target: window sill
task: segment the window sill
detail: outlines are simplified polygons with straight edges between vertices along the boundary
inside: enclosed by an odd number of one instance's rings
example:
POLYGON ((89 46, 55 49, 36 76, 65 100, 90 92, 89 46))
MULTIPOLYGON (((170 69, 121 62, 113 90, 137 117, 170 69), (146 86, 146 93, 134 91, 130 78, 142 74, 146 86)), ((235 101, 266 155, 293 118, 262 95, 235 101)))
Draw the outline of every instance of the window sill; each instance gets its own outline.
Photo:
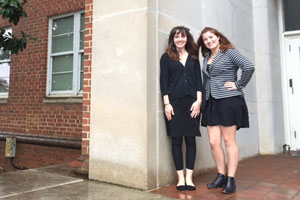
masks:
POLYGON ((7 104, 8 102, 8 97, 0 97, 0 104, 7 104))
POLYGON ((52 104, 59 103, 82 103, 82 96, 71 97, 67 97, 53 96, 47 96, 49 97, 44 97, 43 99, 43 103, 46 104, 50 104, 54 103, 52 104))

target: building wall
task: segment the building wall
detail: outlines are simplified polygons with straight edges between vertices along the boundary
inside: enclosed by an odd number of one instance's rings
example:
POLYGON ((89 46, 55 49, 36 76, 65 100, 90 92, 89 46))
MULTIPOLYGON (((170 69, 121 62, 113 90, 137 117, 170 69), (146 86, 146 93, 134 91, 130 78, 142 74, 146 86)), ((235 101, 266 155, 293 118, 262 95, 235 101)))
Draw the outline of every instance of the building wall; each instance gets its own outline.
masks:
POLYGON ((253 0, 254 13, 255 49, 255 55, 256 59, 255 63, 257 67, 256 73, 257 85, 257 96, 259 127, 259 149, 261 154, 271 154, 280 152, 285 141, 284 128, 283 100, 282 81, 281 82, 282 76, 280 65, 280 41, 278 15, 278 1, 272 0, 273 1, 261 0, 253 0))
MULTIPOLYGON (((62 138, 80 140, 82 139, 82 119, 83 115, 82 98, 77 99, 76 103, 69 102, 61 103, 57 101, 62 99, 53 99, 46 97, 47 77, 48 42, 49 22, 50 17, 78 11, 85 10, 85 0, 53 0, 49 1, 45 0, 30 0, 25 6, 28 17, 21 20, 18 25, 12 27, 13 34, 19 34, 21 30, 37 39, 36 41, 29 41, 26 50, 16 55, 12 55, 11 59, 10 76, 10 86, 8 99, 1 99, 0 108, 0 133, 13 134, 28 136, 33 135, 44 136, 52 138, 62 138)), ((80 155, 80 150, 68 149, 64 148, 48 147, 37 145, 21 144, 17 143, 16 164, 23 165, 31 168, 49 165, 65 163, 73 160, 80 155)), ((3 151, 6 144, 0 140, 0 166, 4 166, 6 171, 11 166, 5 160, 3 151)), ((5 27, 10 25, 0 18, 0 27, 5 27)), ((84 77, 88 78, 89 74, 84 77)))
MULTIPOLYGON (((50 1, 42 0, 31 0, 26 4, 25 9, 29 17, 22 19, 17 26, 12 27, 12 32, 18 34, 21 30, 38 40, 35 42, 29 41, 27 49, 17 55, 12 55, 11 59, 9 95, 6 103, 0 105, 0 132, 28 134, 81 139, 82 129, 82 103, 43 103, 46 98, 46 89, 47 69, 49 18, 53 16, 81 10, 84 10, 84 0, 69 0, 65 1, 55 0, 50 1)), ((7 26, 7 23, 1 19, 0 22, 0 27, 7 26)))
MULTIPOLYGON (((260 10, 255 1, 249 0, 244 1, 232 0, 191 0, 183 2, 178 0, 148 1, 127 0, 122 2, 102 0, 94 3, 93 27, 93 52, 92 65, 93 71, 92 76, 90 158, 90 165, 89 178, 124 185, 141 189, 149 189, 170 183, 176 179, 176 175, 171 154, 170 138, 166 135, 159 82, 159 60, 161 55, 165 50, 169 33, 172 27, 179 25, 184 25, 190 28, 192 33, 197 41, 200 31, 206 26, 215 27, 227 36, 236 48, 256 65, 256 72, 245 90, 245 97, 248 105, 250 121, 250 128, 239 130, 237 134, 237 138, 240 150, 240 160, 263 152, 274 153, 278 152, 283 138, 283 125, 279 123, 282 115, 282 105, 280 93, 275 94, 278 89, 274 82, 276 78, 280 78, 280 71, 276 63, 279 58, 278 52, 270 41, 279 41, 276 16, 277 5, 273 1, 264 9, 260 10), (267 31, 268 35, 260 34, 261 29, 259 20, 261 16, 269 23, 264 24, 263 31, 267 31), (266 58, 261 54, 259 47, 266 48, 265 44, 269 45, 266 58), (268 98, 267 102, 261 97, 271 94, 268 98), (264 37, 268 42, 264 43, 260 37, 264 37), (272 146, 269 148, 267 141, 271 141, 272 146)), ((211 154, 206 129, 201 127, 202 137, 197 139, 197 155, 195 171, 199 173, 215 166, 211 154)))
POLYGON ((93 55, 92 62, 92 71, 91 121, 90 160, 89 177, 93 179, 125 185, 138 188, 147 188, 147 0, 126 0, 122 1, 114 0, 93 1, 93 40, 92 51, 93 55))
MULTIPOLYGON (((250 59, 255 64, 255 60, 253 14, 252 1, 214 0, 191 1, 187 4, 183 5, 178 1, 159 1, 159 29, 158 27, 159 41, 158 54, 160 55, 166 50, 168 36, 171 28, 177 25, 184 25, 190 28, 196 42, 202 29, 207 26, 214 27, 223 33, 241 53, 250 59)), ((255 155, 259 153, 257 105, 256 92, 256 79, 254 74, 252 79, 245 90, 245 97, 248 105, 250 120, 250 129, 242 129, 237 132, 237 140, 239 145, 240 155, 240 160, 255 155)), ((158 101, 157 108, 158 112, 157 116, 159 127, 157 135, 159 139, 159 153, 159 162, 160 184, 166 184, 171 181, 176 179, 173 163, 171 157, 170 139, 166 135, 166 131, 163 116, 163 109, 161 99, 160 87, 157 87, 157 95, 158 101)), ((197 154, 195 172, 199 173, 215 166, 210 151, 209 143, 206 129, 202 126, 200 130, 202 134, 202 138, 197 138, 197 154)), ((159 77, 159 65, 157 65, 156 76, 159 77)), ((157 78, 157 85, 159 85, 159 81, 157 78)))

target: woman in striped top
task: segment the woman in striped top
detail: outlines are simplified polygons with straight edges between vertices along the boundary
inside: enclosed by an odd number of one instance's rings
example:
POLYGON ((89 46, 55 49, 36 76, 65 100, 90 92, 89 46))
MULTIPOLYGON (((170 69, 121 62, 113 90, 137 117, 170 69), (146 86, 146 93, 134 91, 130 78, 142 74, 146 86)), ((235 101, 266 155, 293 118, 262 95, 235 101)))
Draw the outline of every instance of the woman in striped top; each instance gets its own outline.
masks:
POLYGON ((212 154, 218 170, 218 174, 215 180, 206 186, 211 189, 223 187, 222 193, 228 194, 235 192, 236 185, 234 178, 238 164, 238 159, 239 155, 238 148, 236 141, 236 131, 240 128, 244 128, 249 127, 248 111, 244 96, 242 89, 247 85, 254 71, 254 65, 246 58, 237 51, 226 37, 216 29, 209 27, 203 29, 197 42, 198 46, 201 50, 202 55, 204 58, 202 71, 203 75, 203 90, 202 113, 202 118, 201 125, 207 127, 212 154), (226 171, 224 151, 222 145, 222 137, 224 140, 228 160, 227 173, 226 171), (240 78, 238 79, 237 73, 240 68, 242 73, 240 78))

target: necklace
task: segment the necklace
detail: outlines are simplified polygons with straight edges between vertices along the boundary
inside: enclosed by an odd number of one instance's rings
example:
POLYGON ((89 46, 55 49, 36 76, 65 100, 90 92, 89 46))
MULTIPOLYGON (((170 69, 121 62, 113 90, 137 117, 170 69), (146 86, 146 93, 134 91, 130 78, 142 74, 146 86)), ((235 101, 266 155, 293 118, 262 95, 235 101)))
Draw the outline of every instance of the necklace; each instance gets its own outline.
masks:
POLYGON ((214 58, 215 58, 220 50, 218 50, 214 56, 212 52, 211 53, 211 57, 214 58))
POLYGON ((216 57, 217 54, 213 55, 212 53, 211 56, 212 58, 216 57))

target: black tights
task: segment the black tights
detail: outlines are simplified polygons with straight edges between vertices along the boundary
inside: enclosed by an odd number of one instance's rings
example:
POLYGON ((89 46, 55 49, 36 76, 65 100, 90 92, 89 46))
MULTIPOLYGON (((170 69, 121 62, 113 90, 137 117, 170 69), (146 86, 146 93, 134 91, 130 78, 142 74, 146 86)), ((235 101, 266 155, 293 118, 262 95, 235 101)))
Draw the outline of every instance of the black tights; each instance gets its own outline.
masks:
MULTIPOLYGON (((186 152, 186 168, 192 170, 194 169, 195 160, 196 156, 196 143, 195 136, 185 136, 186 152)), ((172 137, 172 152, 173 158, 175 165, 176 170, 183 170, 183 160, 182 149, 183 137, 172 137)))

